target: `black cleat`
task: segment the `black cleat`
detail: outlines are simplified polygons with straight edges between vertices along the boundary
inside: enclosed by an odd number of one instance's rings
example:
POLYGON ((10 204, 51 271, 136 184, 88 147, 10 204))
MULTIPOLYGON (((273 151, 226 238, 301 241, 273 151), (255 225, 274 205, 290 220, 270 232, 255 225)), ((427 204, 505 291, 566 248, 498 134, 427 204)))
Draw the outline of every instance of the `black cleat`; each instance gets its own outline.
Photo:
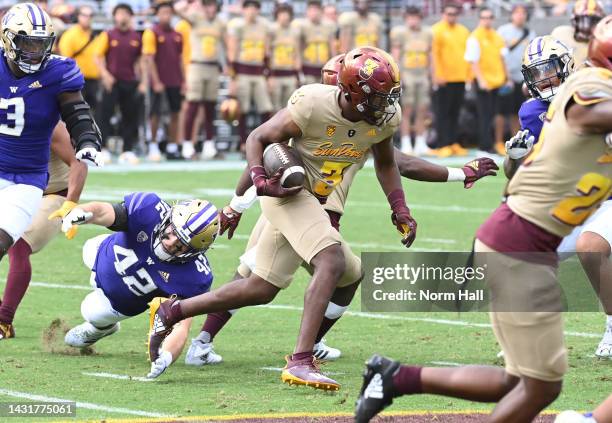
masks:
POLYGON ((376 415, 385 408, 392 404, 393 400, 393 376, 400 367, 400 363, 375 354, 366 363, 366 368, 363 375, 363 382, 359 396, 356 403, 355 418, 355 423, 367 423, 376 415))

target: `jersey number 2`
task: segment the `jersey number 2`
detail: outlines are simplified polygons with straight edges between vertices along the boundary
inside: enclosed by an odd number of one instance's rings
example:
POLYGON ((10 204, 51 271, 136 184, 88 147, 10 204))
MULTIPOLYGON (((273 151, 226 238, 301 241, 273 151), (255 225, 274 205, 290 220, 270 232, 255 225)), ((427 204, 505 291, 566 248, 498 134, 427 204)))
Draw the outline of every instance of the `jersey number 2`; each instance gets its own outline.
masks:
POLYGON ((23 130, 25 121, 24 117, 25 109, 23 98, 19 97, 6 99, 4 98, 0 98, 0 110, 7 110, 6 118, 8 122, 0 124, 0 134, 15 136, 20 136, 23 130), (9 110, 13 108, 12 112, 9 110))
POLYGON ((555 218, 564 223, 571 226, 579 226, 589 217, 601 202, 608 198, 612 190, 612 181, 608 178, 602 175, 595 173, 587 173, 581 178, 576 186, 576 196, 569 197, 563 200, 552 210, 552 214, 555 218))
MULTIPOLYGON (((137 296, 142 296, 156 290, 156 286, 153 281, 153 280, 145 268, 141 268, 136 271, 136 276, 123 276, 122 279, 130 291, 137 296)), ((113 248, 115 256, 114 266, 118 274, 125 275, 127 269, 137 262, 138 258, 133 250, 122 247, 116 244, 113 248)))

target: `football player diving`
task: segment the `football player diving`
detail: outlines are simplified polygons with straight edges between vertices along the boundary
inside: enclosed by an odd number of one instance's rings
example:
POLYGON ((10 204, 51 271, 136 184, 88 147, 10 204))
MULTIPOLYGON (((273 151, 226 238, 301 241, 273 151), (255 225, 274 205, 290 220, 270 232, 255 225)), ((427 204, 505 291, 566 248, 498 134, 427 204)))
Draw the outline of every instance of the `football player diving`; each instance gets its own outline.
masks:
MULTIPOLYGON (((490 158, 482 158, 469 162, 462 168, 446 168, 416 157, 401 153, 399 149, 395 148, 395 158, 401 176, 409 179, 433 182, 444 182, 459 181, 464 183, 465 188, 471 188, 476 181, 486 176, 495 175, 498 166, 490 158)), ((192 340, 185 359, 186 364, 198 366, 222 362, 222 357, 213 350, 212 340, 230 320, 237 310, 231 310, 208 314, 200 334, 192 340)), ((328 214, 333 226, 338 230, 350 187, 356 174, 362 164, 354 166, 344 173, 342 181, 329 197, 323 207, 328 214)), ((254 187, 250 187, 244 195, 234 197, 229 205, 225 207, 220 215, 221 235, 227 230, 230 240, 237 227, 243 212, 251 206, 257 199, 254 187)), ((241 258, 241 263, 236 272, 235 280, 248 277, 255 266, 255 254, 257 241, 266 222, 265 217, 261 216, 251 232, 245 253, 241 258)), ((325 64, 321 72, 321 83, 336 86, 344 54, 333 57, 325 64)), ((341 356, 341 351, 326 345, 323 338, 325 331, 321 330, 317 335, 313 353, 318 360, 334 361, 341 356)), ((326 311, 322 327, 331 328, 332 323, 338 320, 348 307, 330 302, 326 311)))
MULTIPOLYGON (((60 117, 65 122, 70 136, 74 141, 77 159, 91 165, 100 165, 99 153, 101 142, 100 132, 81 93, 84 83, 84 79, 74 60, 51 54, 56 35, 49 15, 34 3, 23 3, 12 6, 2 18, 0 62, 0 109, 4 109, 0 122, 0 201, 2 208, 0 215, 0 260, 30 225, 40 205, 48 179, 51 135, 60 117)), ((67 206, 61 211, 64 215, 70 210, 67 206)))
POLYGON ((486 421, 497 422, 530 422, 560 394, 568 363, 564 339, 561 300, 556 271, 558 262, 557 249, 563 238, 588 218, 612 192, 612 140, 605 135, 612 131, 612 63, 608 59, 612 46, 612 20, 608 16, 599 23, 589 49, 589 60, 593 66, 580 69, 569 76, 551 102, 539 142, 509 183, 507 201, 499 206, 476 233, 476 263, 490 262, 495 265, 495 272, 488 271, 486 278, 491 291, 491 318, 494 334, 504 353, 505 367, 479 366, 440 368, 401 365, 395 361, 376 355, 368 361, 356 409, 356 423, 367 422, 401 395, 433 394, 497 404, 486 421), (526 306, 528 311, 508 312, 507 301, 526 306))
MULTIPOLYGON (((71 329, 65 336, 65 343, 76 348, 93 344, 102 338, 117 332, 121 320, 140 314, 148 308, 148 304, 153 298, 175 296, 179 298, 187 298, 209 291, 214 275, 204 254, 214 241, 218 232, 218 212, 214 204, 201 200, 183 201, 171 206, 153 193, 136 192, 125 196, 121 203, 92 202, 76 206, 62 221, 62 231, 67 232, 74 230, 75 226, 89 223, 106 227, 116 233, 100 235, 89 240, 83 245, 83 261, 92 272, 90 281, 95 289, 82 301, 81 310, 85 322, 71 329)), ((183 344, 179 343, 177 350, 162 354, 168 365, 179 355, 183 344)))
MULTIPOLYGON (((526 49, 523 64, 523 73, 526 84, 533 98, 523 103, 519 112, 521 130, 506 143, 507 156, 504 163, 504 171, 510 180, 524 159, 530 152, 539 139, 545 116, 549 106, 560 86, 574 69, 572 52, 559 41, 549 36, 535 38, 526 49)), ((597 292, 602 292, 599 288, 604 281, 600 279, 611 273, 605 270, 609 262, 612 239, 612 201, 607 200, 583 224, 578 226, 562 241, 557 250, 562 261, 577 253, 586 273, 597 292)), ((595 352, 598 358, 612 358, 612 301, 601 298, 607 315, 605 332, 595 352)), ((593 64, 594 61, 604 63, 605 57, 598 46, 607 35, 599 31, 592 42, 593 53, 589 55, 586 65, 593 64)), ((612 286, 612 280, 608 280, 607 286, 612 286)))
POLYGON ((15 336, 13 321, 16 311, 28 288, 32 273, 30 256, 42 250, 61 230, 61 217, 78 203, 87 175, 87 165, 76 159, 69 135, 63 122, 59 122, 53 132, 51 139, 51 153, 49 167, 49 180, 44 192, 40 207, 35 215, 31 224, 20 238, 8 251, 9 263, 7 280, 2 300, 0 304, 0 340, 12 338, 15 336))

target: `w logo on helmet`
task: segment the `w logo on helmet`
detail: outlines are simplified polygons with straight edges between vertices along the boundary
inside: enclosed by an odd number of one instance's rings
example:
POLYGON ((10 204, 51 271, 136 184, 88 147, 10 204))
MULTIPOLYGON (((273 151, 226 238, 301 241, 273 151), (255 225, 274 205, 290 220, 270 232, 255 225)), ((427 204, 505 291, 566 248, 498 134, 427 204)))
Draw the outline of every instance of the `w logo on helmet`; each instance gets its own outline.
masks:
POLYGON ((360 68, 359 73, 360 77, 365 80, 370 79, 373 74, 375 70, 379 67, 379 64, 374 60, 370 58, 368 58, 364 63, 364 65, 360 68))

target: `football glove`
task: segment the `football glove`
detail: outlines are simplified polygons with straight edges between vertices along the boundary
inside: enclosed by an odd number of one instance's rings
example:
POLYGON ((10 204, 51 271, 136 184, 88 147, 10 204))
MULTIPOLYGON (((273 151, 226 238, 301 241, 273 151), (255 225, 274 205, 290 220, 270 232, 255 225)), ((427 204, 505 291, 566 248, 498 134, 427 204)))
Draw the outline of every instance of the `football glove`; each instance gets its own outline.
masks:
POLYGON ((153 379, 158 377, 171 365, 173 361, 172 354, 169 352, 164 350, 155 361, 151 363, 151 367, 150 371, 147 375, 147 378, 153 379))
POLYGON ((102 167, 104 163, 101 153, 92 147, 87 147, 78 151, 77 151, 75 156, 77 160, 81 161, 91 167, 102 167))
POLYGON ((62 219, 62 232, 64 232, 67 239, 72 239, 76 234, 78 229, 77 225, 81 225, 87 223, 93 217, 93 213, 85 211, 81 208, 75 207, 62 219))
POLYGON ((265 196, 281 198, 294 195, 302 189, 302 186, 288 188, 284 188, 281 183, 282 176, 285 169, 281 167, 269 178, 267 176, 263 166, 253 166, 250 170, 253 184, 256 188, 257 194, 259 196, 265 196))
POLYGON ((510 158, 515 160, 520 159, 524 157, 532 150, 535 140, 534 136, 530 132, 530 131, 526 129, 524 130, 520 130, 509 140, 505 142, 505 149, 507 154, 510 158))
POLYGON ((464 188, 468 189, 472 187, 476 181, 484 177, 489 176, 496 176, 496 172, 499 168, 495 162, 490 158, 478 158, 464 165, 462 169, 465 174, 464 188))
POLYGON ((50 214, 48 217, 49 220, 52 220, 56 218, 63 218, 78 205, 78 204, 72 201, 68 200, 64 201, 61 207, 50 214))
POLYGON ((388 194, 388 200, 392 210, 391 220, 402 236, 402 244, 409 248, 416 238, 417 222, 411 216, 409 208, 406 206, 405 197, 402 189, 397 189, 388 194))
POLYGON ((234 232, 238 226, 242 215, 243 214, 236 211, 229 206, 225 206, 219 213, 219 219, 220 223, 219 230, 219 235, 223 235, 227 229, 228 232, 228 239, 232 239, 234 232))

